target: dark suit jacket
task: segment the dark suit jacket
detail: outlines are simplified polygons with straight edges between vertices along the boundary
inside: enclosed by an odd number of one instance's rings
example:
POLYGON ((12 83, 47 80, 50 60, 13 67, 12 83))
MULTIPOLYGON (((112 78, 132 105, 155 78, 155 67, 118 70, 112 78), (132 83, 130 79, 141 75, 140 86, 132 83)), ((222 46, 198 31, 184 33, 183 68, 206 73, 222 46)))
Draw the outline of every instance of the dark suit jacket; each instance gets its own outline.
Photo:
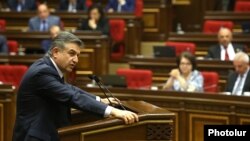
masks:
MULTIPOLYGON (((34 17, 29 20, 29 31, 40 31, 40 27, 41 19, 37 16, 34 17)), ((47 18, 48 24, 48 31, 50 27, 54 25, 59 25, 57 26, 61 27, 60 20, 61 19, 57 16, 50 16, 47 18)))
MULTIPOLYGON (((22 8, 23 8, 22 11, 31 11, 34 10, 32 11, 36 10, 36 0, 25 0, 25 2, 22 8)), ((17 11, 17 8, 18 4, 17 0, 8 0, 7 5, 8 3, 9 8, 13 11, 17 11)))
POLYGON ((96 97, 78 88, 68 84, 63 81, 60 77, 58 73, 52 63, 49 57, 45 56, 37 61, 32 65, 24 76, 17 94, 17 110, 16 121, 13 134, 13 141, 26 141, 28 136, 32 136, 37 138, 43 141, 59 141, 57 130, 57 128, 64 126, 69 124, 70 114, 70 107, 72 107, 94 113, 103 117, 106 107, 108 106, 96 101, 96 97))
POLYGON ((43 52, 47 52, 49 50, 52 43, 52 40, 50 39, 46 39, 42 41, 41 43, 42 49, 45 51, 43 52))
MULTIPOLYGON (((60 3, 59 10, 63 11, 67 11, 68 9, 69 4, 69 0, 60 0, 60 3)), ((86 10, 85 1, 86 0, 77 0, 77 3, 76 8, 78 11, 81 10, 86 10)))
MULTIPOLYGON (((207 58, 216 59, 220 60, 221 56, 221 49, 219 44, 215 45, 214 45, 209 48, 208 53, 206 57, 207 58)), ((236 53, 240 51, 246 52, 246 47, 244 45, 236 44, 232 43, 234 50, 236 53)))
MULTIPOLYGON (((135 0, 126 0, 126 4, 121 7, 121 11, 126 12, 134 12, 135 8, 135 0)), ((118 5, 118 0, 109 0, 107 7, 107 9, 111 9, 110 8, 114 9, 114 11, 117 11, 118 5)))
MULTIPOLYGON (((228 92, 232 92, 236 81, 238 76, 238 74, 236 72, 232 72, 229 76, 227 81, 227 85, 225 91, 228 92)), ((250 71, 249 71, 246 78, 243 89, 243 92, 248 91, 250 91, 250 71)))
POLYGON ((91 28, 90 27, 88 23, 88 19, 83 21, 82 25, 81 26, 81 30, 85 30, 96 31, 100 31, 104 34, 109 35, 109 20, 105 18, 101 18, 98 22, 97 24, 97 28, 94 30, 91 28))
POLYGON ((6 40, 5 36, 0 35, 0 54, 8 54, 9 53, 7 44, 7 40, 6 40))

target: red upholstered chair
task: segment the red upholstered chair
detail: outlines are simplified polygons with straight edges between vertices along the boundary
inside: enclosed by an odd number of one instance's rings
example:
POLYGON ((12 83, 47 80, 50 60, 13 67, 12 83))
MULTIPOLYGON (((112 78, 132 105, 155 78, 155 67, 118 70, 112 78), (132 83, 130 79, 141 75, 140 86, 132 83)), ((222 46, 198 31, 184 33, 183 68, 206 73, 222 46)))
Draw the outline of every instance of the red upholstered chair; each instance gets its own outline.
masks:
POLYGON ((218 90, 219 76, 217 72, 212 72, 202 71, 201 73, 204 79, 204 85, 203 89, 204 87, 204 92, 218 92, 218 90))
POLYGON ((143 13, 143 10, 144 4, 143 0, 136 0, 135 3, 135 11, 134 11, 136 16, 138 17, 142 17, 143 13))
POLYGON ((234 11, 239 12, 246 12, 250 11, 250 1, 237 1, 235 4, 235 6, 234 11))
POLYGON ((0 19, 0 31, 5 31, 6 29, 6 20, 2 19, 0 19))
POLYGON ((17 41, 13 40, 7 40, 8 50, 9 48, 9 53, 16 53, 17 55, 18 51, 18 46, 19 46, 17 41))
POLYGON ((178 56, 184 51, 188 51, 193 54, 195 54, 196 49, 196 45, 194 43, 188 42, 174 42, 168 41, 164 44, 166 44, 166 46, 171 46, 175 47, 176 52, 176 56, 178 56))
POLYGON ((2 82, 7 84, 11 84, 17 87, 19 87, 19 85, 23 76, 27 70, 28 68, 28 67, 24 65, 0 65, 0 81, 2 81, 2 82))
POLYGON ((111 44, 112 48, 111 59, 114 60, 119 60, 124 56, 125 52, 125 46, 124 42, 125 34, 125 21, 121 19, 111 19, 110 21, 109 19, 110 29, 110 35, 112 42, 112 46, 111 44))
POLYGON ((206 20, 203 27, 203 33, 217 33, 221 27, 223 27, 228 28, 232 31, 234 24, 232 21, 224 21, 210 20, 206 20))
POLYGON ((93 4, 92 0, 86 0, 86 2, 85 3, 87 8, 91 6, 93 4))
POLYGON ((125 76, 127 82, 127 86, 128 88, 139 89, 150 89, 152 84, 152 71, 148 70, 131 69, 125 69, 121 68, 116 71, 117 75, 125 76))

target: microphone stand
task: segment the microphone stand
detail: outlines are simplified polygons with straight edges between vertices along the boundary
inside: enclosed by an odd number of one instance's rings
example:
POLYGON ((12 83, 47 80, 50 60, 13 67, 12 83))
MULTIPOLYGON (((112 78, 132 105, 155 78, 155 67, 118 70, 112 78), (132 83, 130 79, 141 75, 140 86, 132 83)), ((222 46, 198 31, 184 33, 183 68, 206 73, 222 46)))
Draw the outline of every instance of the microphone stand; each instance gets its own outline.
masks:
POLYGON ((108 91, 109 95, 117 101, 120 107, 124 110, 126 110, 126 109, 120 102, 117 98, 113 96, 113 94, 109 91, 110 90, 105 87, 105 86, 96 75, 89 75, 89 78, 95 81, 104 94, 105 96, 108 100, 111 106, 113 106, 113 105, 109 98, 104 90, 108 91))

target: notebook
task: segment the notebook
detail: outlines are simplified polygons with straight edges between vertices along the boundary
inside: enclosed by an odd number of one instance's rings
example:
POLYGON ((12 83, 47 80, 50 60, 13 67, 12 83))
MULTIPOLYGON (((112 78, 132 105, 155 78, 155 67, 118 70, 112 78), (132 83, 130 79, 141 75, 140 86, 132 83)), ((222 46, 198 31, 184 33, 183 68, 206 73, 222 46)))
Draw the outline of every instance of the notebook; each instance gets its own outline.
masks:
POLYGON ((155 46, 153 47, 154 57, 176 57, 175 47, 171 46, 155 46))
POLYGON ((102 81, 105 86, 118 87, 125 87, 123 88, 127 87, 127 84, 125 76, 115 75, 102 75, 101 78, 102 81))

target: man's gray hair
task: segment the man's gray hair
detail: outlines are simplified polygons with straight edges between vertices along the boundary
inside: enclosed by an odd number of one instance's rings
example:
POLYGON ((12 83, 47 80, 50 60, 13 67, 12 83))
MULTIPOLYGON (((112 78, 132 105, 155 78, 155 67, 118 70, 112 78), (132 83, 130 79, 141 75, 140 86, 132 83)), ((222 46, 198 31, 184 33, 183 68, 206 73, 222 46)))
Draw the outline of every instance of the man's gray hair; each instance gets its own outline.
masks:
POLYGON ((83 47, 83 42, 76 36, 71 33, 64 31, 63 31, 59 33, 53 40, 49 50, 48 51, 48 55, 51 56, 52 56, 52 52, 51 52, 54 47, 59 47, 57 48, 63 49, 65 48, 65 44, 68 43, 74 43, 78 45, 79 47, 83 47))
POLYGON ((242 61, 248 63, 249 63, 249 57, 247 53, 243 52, 240 52, 236 53, 236 54, 234 58, 234 61, 242 61))

